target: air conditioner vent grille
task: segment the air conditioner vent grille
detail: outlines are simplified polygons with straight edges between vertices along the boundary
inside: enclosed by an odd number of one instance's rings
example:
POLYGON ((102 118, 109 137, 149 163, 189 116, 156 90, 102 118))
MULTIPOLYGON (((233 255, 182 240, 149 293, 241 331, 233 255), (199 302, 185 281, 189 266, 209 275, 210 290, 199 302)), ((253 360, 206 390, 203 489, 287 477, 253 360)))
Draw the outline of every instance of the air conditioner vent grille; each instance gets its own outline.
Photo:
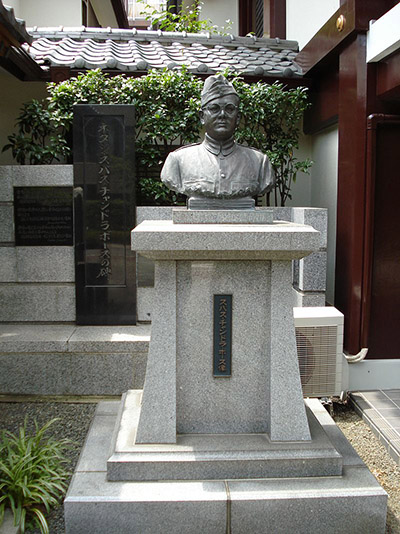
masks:
POLYGON ((342 380, 342 357, 340 347, 338 344, 338 329, 337 325, 325 326, 323 325, 307 326, 296 327, 296 338, 299 361, 300 373, 304 396, 316 397, 331 396, 339 394, 342 380))

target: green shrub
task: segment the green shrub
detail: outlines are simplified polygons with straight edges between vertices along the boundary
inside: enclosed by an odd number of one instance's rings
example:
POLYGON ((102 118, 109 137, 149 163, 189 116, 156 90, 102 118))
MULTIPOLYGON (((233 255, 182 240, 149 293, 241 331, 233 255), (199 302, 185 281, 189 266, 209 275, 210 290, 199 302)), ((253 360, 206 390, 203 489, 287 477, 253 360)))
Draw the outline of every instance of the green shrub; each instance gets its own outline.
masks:
POLYGON ((59 160, 68 156, 71 151, 63 134, 63 129, 60 132, 53 120, 50 112, 43 103, 34 99, 23 105, 16 122, 18 132, 8 136, 9 143, 3 147, 3 151, 11 149, 13 156, 19 164, 50 164, 55 160, 59 160))
MULTIPOLYGON (((31 121, 30 140, 27 145, 19 145, 16 139, 9 137, 10 143, 4 149, 12 149, 14 154, 18 154, 18 162, 44 163, 44 151, 49 150, 53 157, 59 157, 62 153, 67 154, 66 139, 71 137, 74 104, 131 104, 135 106, 136 118, 136 156, 138 173, 137 180, 139 185, 138 202, 166 204, 182 202, 183 198, 166 188, 159 178, 161 168, 168 153, 176 146, 198 142, 202 130, 199 118, 200 98, 203 82, 183 68, 166 70, 152 70, 147 75, 135 78, 122 75, 111 77, 99 70, 92 70, 63 82, 48 84, 48 107, 36 112, 44 114, 46 121, 50 121, 53 131, 59 132, 55 148, 52 144, 46 145, 41 127, 40 121, 31 121), (35 155, 38 150, 42 154, 40 158, 35 155)), ((276 173, 275 204, 285 205, 286 200, 291 197, 291 187, 299 171, 308 172, 311 165, 310 159, 298 161, 294 152, 298 147, 301 120, 304 110, 308 107, 306 87, 287 89, 280 82, 270 85, 263 82, 248 84, 236 75, 225 71, 226 76, 232 79, 241 100, 240 107, 242 119, 236 134, 238 142, 257 148, 268 154, 276 173)), ((33 111, 38 107, 35 102, 33 111)))
POLYGON ((308 173, 312 163, 310 159, 300 161, 296 158, 295 151, 299 146, 300 126, 304 111, 308 108, 307 89, 303 87, 287 89, 280 83, 268 84, 261 82, 247 84, 239 76, 232 76, 232 81, 240 98, 241 123, 236 135, 238 143, 243 143, 258 149, 267 154, 275 171, 275 180, 274 199, 275 205, 285 206, 287 199, 292 199, 291 192, 292 182, 296 182, 297 172, 303 172, 308 173))
POLYGON ((19 526, 22 534, 25 532, 26 526, 33 525, 38 526, 43 534, 49 534, 48 524, 44 512, 49 512, 50 508, 57 504, 59 498, 66 491, 66 481, 68 474, 64 467, 65 461, 63 453, 68 445, 68 440, 58 441, 51 437, 44 436, 54 422, 55 418, 40 428, 35 420, 35 432, 32 436, 27 434, 27 419, 17 435, 2 430, 0 441, 0 526, 3 520, 5 508, 10 507, 13 514, 15 526, 19 526))

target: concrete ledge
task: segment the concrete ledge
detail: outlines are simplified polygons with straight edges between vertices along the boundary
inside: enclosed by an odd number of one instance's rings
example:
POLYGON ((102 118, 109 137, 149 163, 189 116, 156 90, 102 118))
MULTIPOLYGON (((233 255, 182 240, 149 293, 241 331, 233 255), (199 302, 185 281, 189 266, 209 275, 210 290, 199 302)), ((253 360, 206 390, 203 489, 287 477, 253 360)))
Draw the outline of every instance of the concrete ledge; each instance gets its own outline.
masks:
POLYGON ((25 186, 37 186, 35 187, 48 186, 54 187, 61 186, 73 186, 73 165, 27 165, 21 166, 19 165, 3 166, 3 172, 6 173, 11 169, 11 174, 12 186, 16 186, 20 187, 25 186))
POLYGON ((14 231, 14 210, 12 205, 3 204, 5 205, 0 205, 0 243, 13 243, 15 238, 14 231))
POLYGON ((150 334, 150 326, 92 327, 78 327, 67 325, 0 325, 0 393, 5 394, 34 395, 120 395, 128 389, 143 387, 150 334))
POLYGON ((326 276, 327 254, 324 250, 323 251, 315 252, 309 256, 298 261, 298 281, 294 283, 303 291, 321 292, 325 292, 326 288, 326 276))
POLYGON ((294 300, 294 307, 324 307, 326 303, 325 302, 325 292, 304 292, 296 288, 293 288, 294 300))
POLYGON ((0 390, 2 394, 49 395, 120 395, 128 388, 140 386, 144 378, 147 353, 87 354, 68 353, 44 354, 36 353, 34 354, 17 354, 10 355, 0 354, 0 390))
POLYGON ((75 289, 74 284, 67 285, 55 284, 29 284, 15 283, 0 286, 0 297, 2 304, 0 308, 0 322, 70 322, 75 321, 76 314, 75 307, 75 289))
POLYGON ((16 251, 15 247, 0 247, 0 282, 17 282, 17 268, 16 251))
POLYGON ((326 249, 327 245, 327 226, 328 210, 325 208, 307 208, 303 207, 299 208, 292 208, 291 220, 296 223, 302 224, 309 225, 320 232, 320 248, 326 249))
POLYGON ((233 224, 175 224, 171 221, 144 221, 131 232, 132 248, 144 256, 152 259, 195 260, 205 259, 210 260, 238 260, 242 259, 247 260, 284 260, 299 259, 318 249, 319 245, 319 233, 311 227, 287 222, 259 225, 233 224))

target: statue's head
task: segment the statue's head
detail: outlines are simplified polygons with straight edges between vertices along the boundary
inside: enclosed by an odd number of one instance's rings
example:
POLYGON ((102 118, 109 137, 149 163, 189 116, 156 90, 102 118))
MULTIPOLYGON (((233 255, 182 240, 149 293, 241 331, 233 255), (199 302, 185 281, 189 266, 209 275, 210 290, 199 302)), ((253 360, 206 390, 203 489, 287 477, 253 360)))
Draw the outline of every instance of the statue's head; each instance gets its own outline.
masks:
POLYGON ((201 97, 201 105, 200 118, 207 134, 211 137, 219 141, 223 141, 232 137, 238 124, 240 119, 239 108, 239 98, 233 86, 222 74, 214 76, 209 76, 205 81, 201 97))

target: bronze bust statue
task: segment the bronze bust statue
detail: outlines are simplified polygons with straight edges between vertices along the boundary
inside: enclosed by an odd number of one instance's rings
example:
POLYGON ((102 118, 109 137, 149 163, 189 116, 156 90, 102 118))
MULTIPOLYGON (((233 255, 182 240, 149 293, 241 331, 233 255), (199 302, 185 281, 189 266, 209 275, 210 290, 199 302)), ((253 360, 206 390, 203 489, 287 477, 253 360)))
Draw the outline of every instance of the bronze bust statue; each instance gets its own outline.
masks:
POLYGON ((207 77, 201 96, 201 105, 200 118, 206 132, 203 142, 182 147, 169 154, 162 169, 161 180, 171 189, 189 196, 189 208, 209 209, 214 208, 245 208, 254 207, 253 197, 271 189, 273 185, 273 174, 268 157, 260 151, 235 143, 233 135, 240 120, 239 105, 239 98, 232 84, 222 75, 207 77))

